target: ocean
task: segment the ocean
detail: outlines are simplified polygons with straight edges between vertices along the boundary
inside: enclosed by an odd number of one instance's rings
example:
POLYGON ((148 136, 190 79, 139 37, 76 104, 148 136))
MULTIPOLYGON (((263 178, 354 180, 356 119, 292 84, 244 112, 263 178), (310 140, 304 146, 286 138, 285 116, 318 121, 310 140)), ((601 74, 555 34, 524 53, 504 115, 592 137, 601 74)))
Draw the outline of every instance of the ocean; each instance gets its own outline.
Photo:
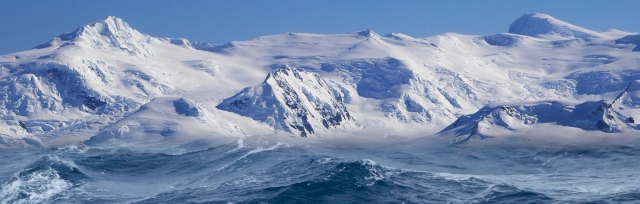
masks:
POLYGON ((196 142, 169 148, 145 148, 124 145, 102 146, 69 145, 55 148, 0 150, 0 203, 395 203, 640 203, 640 145, 633 143, 607 143, 593 144, 513 142, 507 145, 502 143, 470 142, 466 144, 433 144, 419 141, 382 145, 346 145, 312 142, 294 142, 301 139, 281 141, 264 136, 253 136, 219 143, 196 142))

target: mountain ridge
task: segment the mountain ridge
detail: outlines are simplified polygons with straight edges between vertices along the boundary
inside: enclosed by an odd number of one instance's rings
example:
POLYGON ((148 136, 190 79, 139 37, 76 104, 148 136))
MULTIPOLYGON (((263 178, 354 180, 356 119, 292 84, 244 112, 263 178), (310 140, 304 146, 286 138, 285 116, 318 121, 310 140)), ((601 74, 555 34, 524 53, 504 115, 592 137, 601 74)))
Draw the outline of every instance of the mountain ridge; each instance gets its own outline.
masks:
MULTIPOLYGON (((336 135, 370 134, 375 138, 397 135, 401 138, 433 135, 465 115, 474 114, 493 102, 554 101, 565 100, 593 103, 614 98, 629 84, 640 79, 640 63, 636 51, 638 43, 634 35, 619 38, 589 31, 542 14, 526 14, 514 22, 519 29, 531 24, 515 23, 520 20, 542 20, 545 26, 552 25, 550 30, 534 29, 479 36, 450 33, 424 38, 415 38, 402 34, 379 35, 370 30, 334 35, 287 33, 234 42, 220 46, 184 39, 158 38, 142 34, 117 17, 109 17, 62 35, 32 50, 0 56, 0 114, 5 132, 0 133, 6 138, 40 138, 44 144, 66 140, 64 134, 78 135, 74 140, 86 141, 97 135, 111 139, 94 139, 93 141, 109 142, 121 137, 134 140, 148 128, 155 135, 158 125, 172 120, 148 120, 143 124, 135 123, 136 119, 160 115, 159 111, 175 112, 169 99, 186 98, 177 104, 186 107, 177 115, 215 118, 225 125, 201 135, 191 132, 189 138, 207 137, 231 137, 257 133, 284 134, 320 138, 336 135), (135 124, 139 128, 126 134, 105 137, 122 127, 112 124, 135 124), (248 110, 241 110, 236 107, 246 98, 248 110), (133 114, 144 106, 155 110, 133 114)), ((616 101, 615 111, 626 117, 634 117, 640 101, 636 88, 631 88, 616 101)), ((191 128, 201 130, 210 122, 190 118, 191 123, 169 122, 177 125, 172 131, 179 132, 191 128)), ((160 135, 154 141, 180 141, 174 136, 160 135)))

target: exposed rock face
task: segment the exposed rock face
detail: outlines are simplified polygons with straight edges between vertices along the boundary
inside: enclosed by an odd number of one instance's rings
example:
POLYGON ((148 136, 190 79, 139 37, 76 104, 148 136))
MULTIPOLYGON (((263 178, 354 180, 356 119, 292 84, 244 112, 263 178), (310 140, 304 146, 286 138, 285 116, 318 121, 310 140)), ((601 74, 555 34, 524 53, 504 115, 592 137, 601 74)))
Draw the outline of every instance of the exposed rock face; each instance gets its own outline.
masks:
POLYGON ((621 131, 629 125, 633 127, 633 120, 615 111, 611 103, 604 101, 588 101, 574 106, 564 103, 556 101, 550 101, 531 104, 487 106, 473 114, 462 116, 439 133, 451 132, 458 136, 464 136, 460 141, 465 141, 474 136, 482 138, 491 137, 491 130, 495 128, 497 129, 516 130, 523 127, 539 123, 554 123, 558 125, 573 127, 590 131, 600 131, 609 133, 621 131))
POLYGON ((88 60, 83 60, 81 64, 76 66, 54 62, 41 63, 37 62, 27 64, 9 65, 11 69, 15 71, 16 78, 0 78, 0 103, 7 109, 18 115, 27 116, 43 111, 56 113, 71 108, 76 108, 88 113, 101 114, 109 114, 120 113, 137 109, 141 105, 134 100, 116 95, 112 95, 105 87, 116 84, 114 78, 107 65, 92 62, 88 60))
POLYGON ((491 35, 483 36, 484 41, 491 45, 496 46, 503 46, 507 47, 517 45, 521 40, 522 42, 522 37, 516 35, 510 34, 493 34, 491 35))
POLYGON ((223 101, 217 108, 232 112, 264 122, 275 128, 303 136, 315 133, 320 130, 334 129, 340 127, 356 125, 354 120, 344 105, 344 99, 349 93, 338 84, 322 79, 318 74, 299 71, 294 68, 286 66, 270 73, 261 85, 246 88, 234 96, 223 101))
POLYGON ((187 116, 195 117, 200 116, 202 115, 196 103, 189 99, 182 98, 175 100, 173 103, 176 113, 181 114, 187 116))
POLYGON ((637 46, 631 51, 637 52, 640 52, 640 34, 636 35, 628 35, 615 41, 616 44, 633 44, 637 46))

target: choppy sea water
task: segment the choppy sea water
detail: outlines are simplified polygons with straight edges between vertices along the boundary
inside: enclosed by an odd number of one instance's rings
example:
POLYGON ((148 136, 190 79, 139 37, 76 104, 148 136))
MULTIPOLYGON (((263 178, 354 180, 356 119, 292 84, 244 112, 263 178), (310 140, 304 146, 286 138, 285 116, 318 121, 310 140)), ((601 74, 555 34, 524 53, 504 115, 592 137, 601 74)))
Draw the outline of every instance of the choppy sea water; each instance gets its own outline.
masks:
POLYGON ((161 150, 129 147, 91 147, 76 145, 48 149, 0 150, 0 203, 640 203, 640 144, 610 144, 588 145, 556 144, 472 145, 437 145, 409 144, 357 146, 315 145, 308 143, 291 143, 257 137, 219 144, 195 143, 178 148, 161 150))

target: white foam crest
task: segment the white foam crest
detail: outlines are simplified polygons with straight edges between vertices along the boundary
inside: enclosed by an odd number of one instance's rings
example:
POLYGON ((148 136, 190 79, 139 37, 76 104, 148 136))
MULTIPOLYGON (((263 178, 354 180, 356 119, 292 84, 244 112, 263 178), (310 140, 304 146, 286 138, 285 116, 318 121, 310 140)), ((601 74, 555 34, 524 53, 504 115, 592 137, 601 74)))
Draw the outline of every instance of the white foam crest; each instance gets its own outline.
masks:
MULTIPOLYGON (((218 169, 218 171, 224 169, 230 165, 235 163, 236 162, 243 159, 252 154, 254 154, 266 151, 271 151, 276 149, 280 146, 284 144, 280 142, 277 142, 277 144, 273 146, 268 148, 264 148, 260 146, 259 146, 255 149, 248 152, 242 156, 235 160, 229 163, 218 169)), ((288 146, 288 144, 285 144, 285 146, 288 146)))
POLYGON ((316 162, 323 164, 327 164, 331 162, 334 158, 330 157, 325 157, 327 158, 321 158, 316 160, 316 162))
POLYGON ((443 173, 439 173, 433 172, 432 174, 435 176, 448 180, 457 181, 463 181, 468 180, 472 178, 477 178, 477 175, 461 174, 443 173))
POLYGON ((71 169, 79 169, 79 167, 72 161, 66 160, 61 158, 57 156, 48 156, 49 159, 59 163, 63 164, 71 169))
POLYGON ((366 180, 371 182, 366 184, 368 186, 372 186, 376 181, 381 180, 386 178, 386 175, 378 168, 376 168, 377 164, 375 161, 368 159, 362 159, 362 164, 369 172, 369 176, 365 177, 365 181, 366 180))
POLYGON ((639 180, 636 176, 639 171, 635 170, 623 170, 611 173, 601 174, 598 176, 591 175, 592 172, 578 172, 574 174, 566 174, 561 175, 556 173, 524 174, 526 175, 478 175, 462 174, 440 173, 432 173, 436 176, 445 179, 460 182, 475 178, 491 183, 486 190, 466 199, 481 198, 488 192, 497 185, 502 184, 512 186, 518 189, 524 189, 542 193, 550 197, 560 200, 565 200, 569 201, 595 195, 603 196, 634 192, 638 190, 637 184, 639 180), (563 179, 553 179, 557 177, 563 179))
POLYGON ((59 176, 55 170, 50 168, 46 170, 34 172, 24 178, 17 175, 5 184, 4 183, 0 189, 0 198, 2 198, 1 204, 6 204, 13 203, 11 204, 30 203, 44 203, 49 202, 51 198, 69 189, 72 185, 70 182, 63 179, 59 176))
MULTIPOLYGON (((247 136, 239 137, 237 141, 237 147, 224 153, 232 153, 237 151, 246 147, 250 147, 256 145, 262 145, 269 144, 269 140, 264 136, 266 135, 251 135, 247 136)), ((260 149, 263 147, 259 146, 256 148, 260 149)))
POLYGON ((89 148, 86 145, 70 144, 65 146, 59 147, 57 149, 58 151, 70 153, 86 153, 89 148))
POLYGON ((227 153, 229 153, 234 152, 245 147, 244 142, 244 137, 240 137, 237 142, 237 147, 227 153))
POLYGON ((493 192, 495 187, 496 187, 496 184, 491 184, 487 186, 486 189, 481 192, 478 193, 470 197, 465 199, 466 200, 473 200, 485 198, 492 192, 493 192))
POLYGON ((546 172, 542 169, 544 167, 553 160, 567 155, 568 153, 569 152, 565 152, 565 153, 559 156, 553 157, 550 158, 539 167, 538 170, 542 172, 546 172))

